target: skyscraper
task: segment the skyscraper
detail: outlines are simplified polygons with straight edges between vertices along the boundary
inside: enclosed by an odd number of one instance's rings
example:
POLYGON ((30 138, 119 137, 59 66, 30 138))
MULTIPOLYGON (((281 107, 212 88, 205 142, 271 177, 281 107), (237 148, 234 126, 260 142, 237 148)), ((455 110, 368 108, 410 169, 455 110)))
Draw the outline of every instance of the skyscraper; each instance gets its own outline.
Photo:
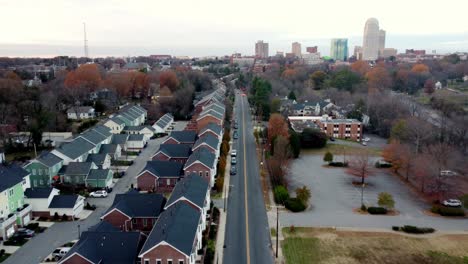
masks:
POLYGON ((380 30, 379 33, 379 52, 382 53, 385 48, 385 44, 386 32, 385 30, 380 30))
POLYGON ((298 42, 293 42, 292 45, 292 53, 297 57, 301 57, 302 50, 301 49, 301 44, 298 42))
POLYGON ((363 49, 363 60, 374 60, 378 59, 380 44, 380 37, 379 24, 377 19, 373 18, 369 18, 366 22, 365 24, 362 51, 363 49))
POLYGON ((268 58, 269 54, 269 44, 265 42, 262 41, 264 40, 259 40, 255 45, 255 56, 258 58, 268 58))
POLYGON ((331 57, 335 60, 346 61, 348 57, 348 39, 342 38, 336 38, 338 39, 333 39, 331 40, 331 44, 330 57, 331 57))

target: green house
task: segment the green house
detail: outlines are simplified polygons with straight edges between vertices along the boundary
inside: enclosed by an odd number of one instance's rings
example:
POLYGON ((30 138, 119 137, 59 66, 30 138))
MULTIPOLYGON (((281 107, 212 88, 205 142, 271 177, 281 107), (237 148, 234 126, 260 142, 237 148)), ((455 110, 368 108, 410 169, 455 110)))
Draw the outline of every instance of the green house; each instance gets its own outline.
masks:
POLYGON ((86 179, 86 184, 88 187, 97 188, 102 188, 109 187, 112 183, 113 176, 113 172, 109 169, 92 169, 86 179))
POLYGON ((23 168, 30 173, 30 179, 32 188, 41 187, 49 187, 52 182, 54 177, 58 175, 59 170, 63 167, 63 160, 59 157, 49 152, 41 154, 38 158, 31 161, 23 168))

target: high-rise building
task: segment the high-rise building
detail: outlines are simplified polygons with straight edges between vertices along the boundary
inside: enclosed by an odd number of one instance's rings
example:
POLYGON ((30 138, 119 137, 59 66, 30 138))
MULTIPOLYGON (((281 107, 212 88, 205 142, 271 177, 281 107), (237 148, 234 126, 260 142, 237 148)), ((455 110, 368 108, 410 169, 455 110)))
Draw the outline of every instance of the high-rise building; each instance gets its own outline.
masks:
POLYGON ((332 38, 331 43, 330 58, 331 56, 334 60, 345 61, 346 61, 348 57, 348 39, 343 38, 339 38, 337 39, 333 39, 332 38))
POLYGON ((354 47, 354 51, 353 53, 354 57, 358 60, 362 60, 362 47, 360 46, 356 46, 354 47))
POLYGON ((395 56, 396 58, 397 54, 397 50, 393 48, 384 48, 381 54, 381 57, 386 58, 390 58, 388 57, 395 56))
POLYGON ((384 30, 379 30, 379 53, 382 57, 383 51, 385 49, 385 45, 386 31, 384 30))
POLYGON ((264 40, 259 40, 255 45, 255 56, 258 58, 268 58, 269 54, 269 44, 265 42, 262 41, 264 40))
POLYGON ((369 18, 366 22, 365 24, 363 40, 363 48, 362 46, 363 54, 363 60, 376 60, 378 59, 380 44, 380 37, 379 24, 377 19, 373 18, 369 18))
POLYGON ((301 57, 301 52, 302 54, 301 48, 301 44, 298 42, 293 42, 292 45, 292 53, 297 57, 301 57))
POLYGON ((314 46, 310 47, 306 47, 306 52, 311 53, 316 53, 318 52, 318 48, 317 46, 314 46))

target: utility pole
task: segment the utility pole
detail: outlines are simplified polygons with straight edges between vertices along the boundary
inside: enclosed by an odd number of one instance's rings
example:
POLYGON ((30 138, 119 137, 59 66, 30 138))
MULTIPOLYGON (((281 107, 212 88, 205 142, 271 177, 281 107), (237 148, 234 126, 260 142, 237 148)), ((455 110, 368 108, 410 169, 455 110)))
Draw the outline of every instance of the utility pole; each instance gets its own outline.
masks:
POLYGON ((88 48, 88 43, 86 29, 86 23, 83 23, 84 29, 84 54, 85 58, 88 58, 89 57, 88 48))
POLYGON ((279 208, 284 208, 284 206, 279 206, 277 205, 273 207, 276 207, 276 248, 275 257, 278 258, 279 241, 279 231, 280 233, 279 226, 279 208))

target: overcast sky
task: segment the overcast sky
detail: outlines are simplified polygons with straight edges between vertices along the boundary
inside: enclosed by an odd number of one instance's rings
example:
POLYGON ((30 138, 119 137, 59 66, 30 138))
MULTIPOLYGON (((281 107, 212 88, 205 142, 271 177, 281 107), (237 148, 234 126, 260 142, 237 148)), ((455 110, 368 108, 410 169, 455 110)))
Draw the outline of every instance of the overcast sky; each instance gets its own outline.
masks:
POLYGON ((381 28, 387 31, 386 47, 394 47, 401 51, 407 48, 435 50, 439 52, 468 51, 468 0, 431 1, 423 0, 395 0, 389 1, 367 0, 291 0, 287 1, 265 0, 154 0, 147 1, 110 0, 0 0, 1 17, 0 56, 30 56, 83 55, 83 21, 87 26, 90 56, 129 56, 163 54, 197 56, 226 55, 237 51, 247 55, 253 54, 255 41, 262 39, 270 43, 270 56, 277 51, 290 52, 292 41, 301 41, 305 53, 305 46, 318 45, 323 55, 328 55, 330 38, 337 37, 349 38, 349 49, 351 53, 355 45, 361 45, 365 21, 370 17, 378 18, 381 28))

